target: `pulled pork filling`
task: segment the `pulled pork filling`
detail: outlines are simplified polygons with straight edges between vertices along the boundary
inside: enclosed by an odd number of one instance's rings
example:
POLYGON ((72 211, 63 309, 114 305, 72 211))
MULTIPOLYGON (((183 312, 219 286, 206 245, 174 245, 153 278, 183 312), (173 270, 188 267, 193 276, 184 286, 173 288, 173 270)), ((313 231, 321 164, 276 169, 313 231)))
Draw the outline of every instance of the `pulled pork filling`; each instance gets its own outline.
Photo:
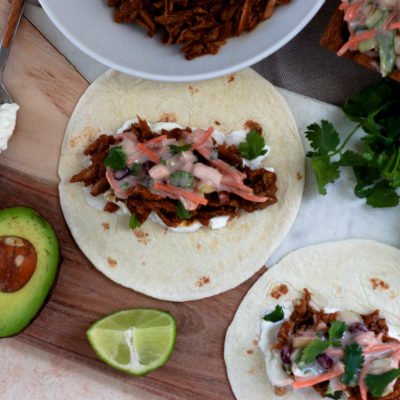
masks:
POLYGON ((380 317, 378 309, 367 315, 361 315, 354 312, 344 311, 328 313, 323 310, 317 311, 310 306, 310 293, 304 288, 304 297, 295 304, 293 312, 287 320, 278 322, 281 324, 277 338, 277 342, 270 351, 280 351, 280 357, 283 369, 289 378, 282 382, 282 386, 290 385, 296 389, 312 387, 324 397, 337 399, 366 400, 377 399, 394 400, 400 398, 400 382, 397 378, 400 374, 399 364, 400 358, 400 342, 388 335, 388 327, 385 319, 380 317))
POLYGON ((275 6, 288 3, 292 0, 167 0, 163 1, 157 0, 108 0, 108 5, 115 8, 114 18, 116 22, 123 23, 135 22, 146 29, 149 36, 154 36, 157 31, 162 31, 161 41, 167 45, 176 43, 182 45, 180 52, 185 53, 185 58, 189 60, 207 54, 216 54, 227 39, 252 30, 262 21, 268 19, 272 16, 275 6))
MULTIPOLYGON (((85 186, 93 185, 89 194, 96 196, 112 192, 114 198, 105 205, 105 211, 112 212, 117 211, 119 202, 123 202, 141 226, 153 211, 168 227, 176 227, 184 222, 185 226, 197 221, 208 227, 211 219, 218 216, 237 217, 241 211, 254 212, 277 202, 276 193, 276 174, 263 168, 253 170, 244 164, 241 153, 235 145, 219 144, 212 138, 213 128, 207 130, 190 128, 166 130, 162 129, 160 133, 153 132, 147 123, 139 118, 137 123, 133 123, 124 132, 113 135, 102 134, 84 150, 84 155, 89 156, 91 162, 89 166, 71 178, 70 182, 83 182, 85 186)), ((261 133, 251 130, 252 140, 259 140, 265 145, 261 133)))

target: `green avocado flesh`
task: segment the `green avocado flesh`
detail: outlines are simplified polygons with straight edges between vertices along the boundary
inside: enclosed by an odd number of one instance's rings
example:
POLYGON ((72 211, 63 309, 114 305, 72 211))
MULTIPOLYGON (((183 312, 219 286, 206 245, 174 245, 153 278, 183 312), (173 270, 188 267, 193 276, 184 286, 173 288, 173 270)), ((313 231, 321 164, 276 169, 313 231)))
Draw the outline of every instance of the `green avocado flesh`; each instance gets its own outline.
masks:
POLYGON ((23 287, 14 292, 2 292, 0 288, 0 337, 4 337, 16 334, 25 328, 37 313, 43 304, 46 298, 55 278, 58 264, 59 255, 58 242, 52 227, 37 213, 31 209, 23 207, 14 207, 12 208, 4 209, 0 211, 0 237, 5 236, 16 236, 27 240, 32 244, 35 249, 37 257, 36 267, 31 277, 23 287))

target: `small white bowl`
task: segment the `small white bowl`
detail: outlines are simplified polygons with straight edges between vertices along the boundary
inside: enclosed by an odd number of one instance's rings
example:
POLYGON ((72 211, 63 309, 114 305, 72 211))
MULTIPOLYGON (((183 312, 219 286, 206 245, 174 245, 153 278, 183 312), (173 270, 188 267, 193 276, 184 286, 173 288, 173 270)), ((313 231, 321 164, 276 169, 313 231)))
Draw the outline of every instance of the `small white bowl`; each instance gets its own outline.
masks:
POLYGON ((113 21, 114 9, 107 6, 107 0, 72 0, 66 1, 40 0, 42 7, 61 32, 81 50, 109 67, 129 74, 147 79, 163 81, 188 81, 209 79, 234 72, 257 62, 275 52, 300 32, 322 6, 325 0, 292 0, 290 4, 276 7, 271 19, 260 23, 253 32, 229 39, 215 56, 209 55, 187 61, 179 51, 180 45, 167 46, 160 43, 159 37, 148 38, 145 29, 133 24, 118 24, 113 21))

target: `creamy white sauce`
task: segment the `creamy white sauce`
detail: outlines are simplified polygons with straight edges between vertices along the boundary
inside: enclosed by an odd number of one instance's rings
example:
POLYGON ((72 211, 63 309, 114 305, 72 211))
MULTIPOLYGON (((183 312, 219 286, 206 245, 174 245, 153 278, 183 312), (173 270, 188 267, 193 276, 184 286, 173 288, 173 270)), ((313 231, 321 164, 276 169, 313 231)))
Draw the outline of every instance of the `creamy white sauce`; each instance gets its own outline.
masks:
POLYGON ((8 141, 12 135, 15 128, 16 122, 17 112, 19 108, 18 104, 14 103, 10 104, 9 103, 5 103, 0 106, 0 153, 7 149, 8 141))
POLYGON ((294 307, 292 302, 279 303, 283 307, 284 316, 283 320, 276 322, 272 322, 263 320, 262 317, 268 313, 272 312, 274 308, 266 310, 262 315, 260 319, 258 344, 264 355, 267 377, 272 385, 280 387, 286 386, 291 383, 291 379, 283 369, 279 350, 275 349, 271 351, 271 344, 276 342, 277 336, 282 325, 290 316, 293 311, 294 307))
MULTIPOLYGON (((242 130, 233 131, 230 135, 226 135, 214 128, 212 136, 215 140, 217 144, 221 144, 225 142, 229 145, 234 145, 238 146, 240 142, 245 141, 248 131, 242 130)), ((94 197, 90 194, 91 187, 83 187, 88 204, 97 209, 102 210, 108 201, 115 201, 115 198, 109 190, 102 195, 94 197)), ((183 220, 181 227, 168 227, 154 211, 149 216, 150 220, 163 226, 174 232, 184 233, 196 231, 204 226, 200 222, 196 221, 187 226, 183 220)), ((152 124, 148 122, 148 125, 153 132, 160 133, 163 129, 168 131, 176 128, 183 129, 185 128, 177 123, 167 122, 159 122, 152 124)), ((253 160, 247 160, 243 158, 243 164, 251 169, 258 169, 262 167, 262 162, 268 155, 270 151, 270 147, 265 145, 263 149, 267 151, 265 155, 260 156, 253 160)), ((220 229, 225 227, 230 217, 228 216, 218 216, 210 219, 209 229, 220 229)), ((131 125, 137 123, 139 119, 136 118, 125 121, 116 133, 121 133, 126 130, 130 129, 131 125)), ((114 213, 121 215, 123 214, 130 215, 130 212, 124 203, 118 202, 120 209, 114 213)), ((267 167, 263 168, 271 172, 275 172, 273 168, 267 167)), ((84 157, 84 163, 86 166, 88 157, 84 157)), ((197 128, 191 127, 192 131, 197 128)))

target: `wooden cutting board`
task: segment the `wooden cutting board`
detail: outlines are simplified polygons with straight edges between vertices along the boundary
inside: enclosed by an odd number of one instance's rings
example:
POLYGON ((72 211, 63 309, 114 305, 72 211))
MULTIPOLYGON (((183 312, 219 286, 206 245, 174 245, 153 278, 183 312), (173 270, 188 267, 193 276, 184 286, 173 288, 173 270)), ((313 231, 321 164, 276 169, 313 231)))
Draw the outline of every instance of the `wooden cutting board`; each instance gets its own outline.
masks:
MULTIPOLYGON (((234 290, 205 300, 183 303, 163 302, 145 296, 115 284, 95 269, 78 248, 71 236, 63 218, 59 202, 57 168, 60 148, 65 128, 76 103, 88 84, 67 60, 55 50, 27 20, 23 19, 12 50, 5 74, 5 84, 14 99, 21 107, 18 116, 17 128, 7 150, 0 155, 0 209, 18 205, 32 207, 44 216, 53 226, 59 239, 62 257, 58 278, 48 301, 39 315, 27 329, 16 338, 54 353, 77 360, 126 382, 127 375, 112 369, 98 359, 86 339, 86 331, 93 322, 101 317, 117 310, 138 307, 153 307, 169 311, 177 318, 178 332, 175 350, 166 366, 141 378, 128 377, 133 393, 143 392, 169 399, 233 399, 226 374, 223 358, 223 347, 225 332, 243 296, 265 269, 234 290)), ((4 29, 9 6, 8 0, 0 0, 0 29, 4 29)), ((244 354, 245 358, 253 354, 244 354)))

